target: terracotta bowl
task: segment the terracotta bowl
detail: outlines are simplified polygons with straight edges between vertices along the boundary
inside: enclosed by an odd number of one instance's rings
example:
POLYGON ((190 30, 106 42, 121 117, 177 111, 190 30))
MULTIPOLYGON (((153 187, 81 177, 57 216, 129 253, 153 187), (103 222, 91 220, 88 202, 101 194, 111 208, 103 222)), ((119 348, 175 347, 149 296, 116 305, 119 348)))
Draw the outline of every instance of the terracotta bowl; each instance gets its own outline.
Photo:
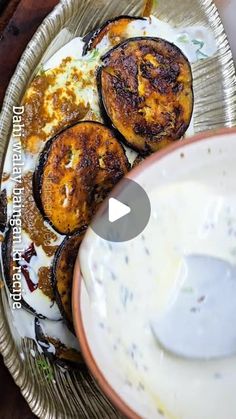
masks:
MULTIPOLYGON (((74 272, 74 277, 72 299, 74 323, 77 336, 86 362, 92 374, 95 378, 103 391, 117 408, 128 418, 132 418, 151 417, 141 400, 134 400, 128 392, 124 392, 123 383, 120 378, 116 363, 113 362, 112 355, 108 353, 102 344, 97 333, 95 333, 91 312, 89 296, 80 270, 80 260, 78 255, 74 272)), ((128 174, 127 177, 139 183, 143 176, 149 173, 153 178, 153 173, 157 172, 156 180, 160 185, 164 178, 173 179, 178 178, 178 174, 184 171, 191 171, 194 166, 195 170, 199 164, 208 161, 213 158, 215 163, 220 165, 221 159, 225 156, 233 161, 229 154, 236 156, 236 128, 232 128, 211 132, 203 133, 183 142, 177 142, 173 145, 162 151, 154 154, 147 159, 128 174)))

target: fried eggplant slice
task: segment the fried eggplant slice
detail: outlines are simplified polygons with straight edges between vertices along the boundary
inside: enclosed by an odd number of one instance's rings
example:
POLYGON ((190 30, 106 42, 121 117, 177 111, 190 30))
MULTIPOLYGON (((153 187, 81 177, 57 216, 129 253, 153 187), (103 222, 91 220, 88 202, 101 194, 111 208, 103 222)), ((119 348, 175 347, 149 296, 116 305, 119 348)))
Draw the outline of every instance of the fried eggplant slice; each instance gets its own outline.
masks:
POLYGON ((7 221, 7 199, 6 190, 4 189, 0 194, 0 231, 3 232, 4 232, 6 227, 7 221))
POLYGON ((103 64, 98 73, 98 89, 100 93, 101 105, 113 125, 122 135, 128 145, 142 154, 147 154, 157 151, 172 142, 181 138, 189 126, 193 109, 192 71, 189 62, 178 47, 160 38, 142 37, 130 39, 112 49, 102 58, 103 64))
POLYGON ((59 340, 51 338, 52 337, 47 337, 48 342, 55 347, 55 351, 56 363, 61 366, 65 368, 71 366, 72 367, 76 365, 82 367, 82 368, 86 368, 82 355, 82 354, 75 349, 73 348, 69 348, 59 340))
POLYGON ((49 268, 45 267, 40 268, 38 272, 38 282, 35 281, 37 273, 34 269, 34 265, 33 256, 37 256, 37 254, 33 243, 30 244, 24 251, 20 250, 17 253, 17 248, 14 247, 14 238, 13 227, 9 226, 5 234, 1 249, 2 254, 3 270, 4 278, 9 291, 12 295, 14 301, 21 303, 21 306, 29 312, 35 314, 41 318, 48 318, 54 321, 61 320, 61 315, 59 309, 56 304, 51 283, 47 278, 46 273, 49 268), (40 274, 42 269, 43 279, 40 274))
MULTIPOLYGON (((2 254, 3 272, 5 281, 7 286, 10 293, 19 294, 21 297, 21 290, 18 286, 14 285, 13 276, 16 271, 17 273, 17 262, 13 260, 13 229, 9 226, 5 234, 4 241, 3 239, 1 250, 2 254)), ((24 308, 31 313, 36 314, 35 310, 27 303, 26 303, 22 297, 18 300, 24 308)))
POLYGON ((62 321, 60 322, 52 322, 45 320, 40 319, 36 317, 34 322, 35 330, 35 338, 37 343, 43 352, 45 356, 49 358, 53 362, 60 365, 65 368, 68 368, 77 366, 85 368, 84 361, 80 351, 79 345, 76 338, 67 328, 62 321))
POLYGON ((85 43, 83 50, 83 56, 89 51, 97 47, 98 44, 102 41, 105 36, 108 36, 108 39, 111 45, 111 47, 117 45, 128 37, 127 30, 127 25, 134 20, 143 20, 143 18, 123 15, 107 21, 98 29, 95 30, 86 35, 83 39, 85 43))
POLYGON ((114 186, 129 170, 129 163, 123 148, 111 130, 98 122, 84 121, 66 129, 52 139, 48 141, 39 159, 39 163, 34 174, 33 188, 36 203, 43 214, 57 232, 64 234, 72 234, 89 223, 98 206, 114 186))
POLYGON ((12 282, 14 265, 13 262, 12 252, 13 246, 13 232, 11 227, 9 227, 6 232, 2 244, 1 251, 2 255, 3 271, 4 277, 9 290, 11 293, 13 290, 13 286, 12 282))
POLYGON ((52 284, 54 291, 55 297, 63 318, 66 322, 71 331, 73 331, 73 323, 71 302, 72 286, 73 274, 74 266, 80 245, 83 238, 86 230, 86 226, 82 228, 76 233, 70 237, 66 237, 58 249, 55 255, 52 270, 52 284))

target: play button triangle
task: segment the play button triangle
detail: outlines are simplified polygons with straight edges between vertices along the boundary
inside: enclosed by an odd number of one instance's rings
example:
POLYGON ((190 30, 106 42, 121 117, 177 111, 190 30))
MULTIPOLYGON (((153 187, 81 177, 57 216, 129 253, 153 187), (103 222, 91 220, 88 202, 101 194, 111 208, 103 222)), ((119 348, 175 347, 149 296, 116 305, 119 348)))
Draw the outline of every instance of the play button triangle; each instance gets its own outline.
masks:
POLYGON ((151 214, 151 205, 147 194, 143 188, 137 183, 129 179, 123 178, 115 187, 99 207, 91 223, 91 227, 95 233, 104 240, 111 242, 121 242, 131 240, 141 233, 147 225, 151 214))
POLYGON ((124 204, 118 200, 114 198, 110 198, 109 201, 109 221, 112 223, 118 220, 131 212, 131 211, 130 207, 124 204))

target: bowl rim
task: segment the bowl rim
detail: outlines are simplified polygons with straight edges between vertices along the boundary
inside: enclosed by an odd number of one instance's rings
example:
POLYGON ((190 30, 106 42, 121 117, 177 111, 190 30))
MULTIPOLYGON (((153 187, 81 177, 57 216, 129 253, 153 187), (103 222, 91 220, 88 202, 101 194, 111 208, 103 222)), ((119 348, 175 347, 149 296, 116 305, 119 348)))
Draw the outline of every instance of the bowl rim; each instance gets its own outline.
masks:
MULTIPOLYGON (((80 268, 79 258, 77 255, 73 276, 72 299, 72 307, 74 326, 77 338, 78 338, 81 350, 85 361, 90 371, 102 390, 110 400, 119 410, 122 413, 128 418, 133 419, 141 419, 141 417, 131 408, 124 401, 118 393, 114 390, 112 386, 105 377, 102 371, 99 367, 94 357, 88 342, 83 321, 81 300, 82 284, 83 279, 80 268)), ((236 134, 236 127, 224 128, 210 131, 206 131, 195 135, 186 140, 177 142, 160 151, 153 154, 147 158, 143 162, 128 173, 124 178, 134 179, 141 171, 149 166, 154 164, 166 156, 177 150, 198 142, 226 135, 236 134)))

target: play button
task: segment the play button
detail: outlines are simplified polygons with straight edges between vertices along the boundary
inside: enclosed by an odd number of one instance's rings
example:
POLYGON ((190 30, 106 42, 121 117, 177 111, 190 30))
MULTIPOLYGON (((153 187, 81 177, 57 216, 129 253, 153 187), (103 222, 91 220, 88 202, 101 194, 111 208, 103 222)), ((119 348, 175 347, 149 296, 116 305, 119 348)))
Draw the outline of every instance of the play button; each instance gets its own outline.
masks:
POLYGON ((131 212, 131 211, 130 207, 129 207, 118 200, 114 198, 110 198, 109 201, 109 221, 112 223, 118 220, 131 212))
POLYGON ((130 240, 141 234, 147 225, 150 217, 151 207, 149 199, 144 189, 137 183, 124 177, 112 191, 107 199, 103 202, 91 224, 91 227, 97 235, 106 240, 113 242, 121 242, 130 240))

